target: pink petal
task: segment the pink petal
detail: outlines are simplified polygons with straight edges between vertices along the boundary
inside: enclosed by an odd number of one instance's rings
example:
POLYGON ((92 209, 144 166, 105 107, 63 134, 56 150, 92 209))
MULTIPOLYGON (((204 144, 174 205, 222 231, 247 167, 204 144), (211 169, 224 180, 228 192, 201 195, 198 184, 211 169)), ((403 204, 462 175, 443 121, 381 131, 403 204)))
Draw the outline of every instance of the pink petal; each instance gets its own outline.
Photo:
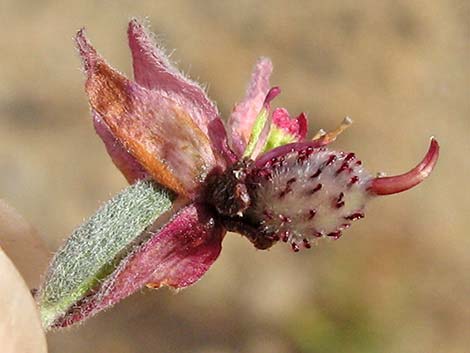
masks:
MULTIPOLYGON (((266 96, 263 104, 263 108, 267 115, 267 119, 259 135, 253 150, 251 154, 250 158, 256 159, 258 155, 262 152, 266 145, 267 141, 271 128, 272 122, 272 118, 270 110, 271 109, 270 105, 271 101, 275 99, 281 92, 280 87, 271 87, 266 96)), ((255 126, 252 130, 252 134, 255 130, 255 126)))
POLYGON ((290 116, 287 110, 283 108, 276 108, 273 113, 273 124, 279 128, 283 130, 288 134, 293 136, 296 141, 300 141, 304 139, 307 133, 308 127, 307 119, 305 114, 301 113, 297 118, 293 119, 290 116))
POLYGON ((209 123, 208 127, 208 131, 209 137, 212 143, 213 149, 219 151, 219 154, 223 157, 226 164, 230 165, 234 163, 238 160, 239 156, 233 152, 226 131, 223 121, 219 118, 216 118, 209 123))
POLYGON ((99 135, 105 145, 107 151, 116 167, 118 168, 125 177, 127 181, 131 184, 138 180, 147 178, 149 175, 139 163, 124 147, 121 142, 115 138, 109 128, 97 112, 93 112, 93 122, 96 133, 99 135))
POLYGON ((162 228, 154 231, 150 239, 144 243, 124 259, 114 273, 104 281, 98 289, 76 305, 63 317, 57 320, 53 326, 58 327, 65 327, 78 322, 93 315, 102 310, 113 305, 146 285, 153 288, 167 286, 177 289, 184 288, 194 283, 202 277, 217 258, 221 250, 221 242, 225 233, 224 228, 217 222, 209 211, 202 204, 192 204, 182 209, 162 228))
POLYGON ((156 90, 148 90, 129 80, 109 66, 96 52, 81 30, 77 35, 77 44, 82 57, 87 75, 86 89, 92 109, 103 119, 112 134, 152 177, 162 185, 182 195, 189 197, 195 197, 201 182, 212 169, 218 165, 208 137, 196 124, 184 107, 178 102, 156 90))
POLYGON ((240 143, 243 151, 249 139, 253 124, 259 112, 262 108, 267 94, 270 88, 269 79, 273 69, 270 59, 266 58, 260 58, 257 62, 252 74, 249 86, 248 86, 245 97, 242 102, 236 104, 229 119, 230 132, 236 142, 234 144, 240 143))
POLYGON ((297 122, 298 130, 297 130, 299 141, 305 139, 308 131, 308 120, 306 114, 302 112, 295 119, 297 122))
POLYGON ((164 94, 176 101, 188 112, 191 117, 203 132, 207 133, 207 127, 210 121, 211 121, 219 116, 216 106, 211 102, 202 88, 196 83, 187 78, 172 65, 162 49, 158 47, 153 39, 153 35, 141 24, 134 19, 129 23, 128 32, 129 45, 132 53, 133 60, 134 76, 137 83, 145 88, 159 90, 164 94))

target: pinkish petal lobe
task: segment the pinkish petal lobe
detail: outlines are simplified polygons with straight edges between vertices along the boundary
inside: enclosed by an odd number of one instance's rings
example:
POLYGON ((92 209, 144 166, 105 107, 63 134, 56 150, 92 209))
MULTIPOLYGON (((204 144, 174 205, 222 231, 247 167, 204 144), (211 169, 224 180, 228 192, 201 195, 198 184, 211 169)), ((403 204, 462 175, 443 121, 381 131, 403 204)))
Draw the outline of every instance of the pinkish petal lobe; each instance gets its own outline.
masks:
POLYGON ((208 133, 214 150, 218 151, 219 153, 224 159, 225 164, 231 165, 237 161, 239 156, 232 150, 226 131, 223 121, 219 118, 216 118, 209 123, 208 128, 208 133))
POLYGON ((57 320, 53 326, 57 328, 72 325, 89 317, 106 308, 111 306, 145 286, 156 288, 166 286, 176 289, 184 288, 194 283, 202 277, 217 258, 221 250, 221 244, 225 231, 208 210, 202 204, 191 204, 181 210, 164 226, 160 229, 152 231, 153 235, 132 253, 126 257, 112 275, 102 283, 98 289, 73 307, 65 316, 57 320))
POLYGON ((308 120, 306 115, 303 111, 295 120, 297 121, 298 130, 297 130, 299 141, 303 140, 305 139, 308 132, 308 120))
POLYGON ((77 44, 82 57, 87 75, 86 89, 91 107, 104 121, 113 135, 124 147, 155 180, 164 186, 182 195, 192 198, 196 195, 201 182, 212 169, 218 165, 208 137, 196 124, 187 111, 178 102, 156 90, 148 90, 129 80, 109 66, 96 52, 81 30, 77 36, 77 44))
POLYGON ((93 112, 93 122, 95 130, 102 140, 108 153, 116 167, 119 169, 129 183, 132 184, 136 181, 142 179, 146 179, 149 175, 139 163, 124 147, 120 141, 115 138, 109 128, 97 112, 93 112))
POLYGON ((266 95, 262 106, 268 110, 270 110, 270 105, 273 100, 281 93, 281 91, 280 87, 276 86, 274 86, 269 89, 266 95))
POLYGON ((268 142, 268 138, 270 134, 272 123, 271 109, 270 105, 271 101, 275 99, 281 92, 280 87, 272 87, 267 93, 264 101, 263 106, 256 118, 253 125, 251 130, 250 137, 245 150, 242 157, 248 157, 251 159, 256 159, 259 154, 266 148, 268 142))
POLYGON ((297 118, 291 118, 287 110, 283 108, 276 108, 273 113, 273 124, 280 129, 291 136, 296 140, 294 141, 300 141, 304 139, 306 135, 308 127, 307 120, 305 114, 301 113, 297 118))
POLYGON ((369 188, 369 191, 377 195, 386 195, 398 193, 409 189, 419 184, 430 175, 436 164, 439 156, 439 145, 436 139, 432 138, 431 139, 430 145, 427 153, 421 162, 414 168, 408 172, 397 176, 385 177, 378 177, 373 179, 369 188))
POLYGON ((183 75, 177 68, 172 65, 162 49, 158 47, 151 33, 141 24, 134 19, 129 22, 128 33, 129 45, 132 53, 133 61, 134 76, 137 83, 142 86, 149 89, 159 90, 169 97, 178 102, 188 113, 202 131, 207 133, 208 123, 219 116, 216 106, 210 100, 204 91, 200 86, 183 75))
POLYGON ((266 58, 259 58, 252 73, 251 79, 244 98, 242 102, 236 104, 229 119, 229 129, 234 139, 239 140, 242 145, 242 150, 249 140, 253 124, 259 112, 263 107, 264 102, 270 87, 269 79, 273 69, 270 59, 266 58))
MULTIPOLYGON (((255 159, 260 155, 266 146, 267 140, 271 129, 272 123, 272 117, 269 110, 269 104, 266 113, 266 120, 258 136, 255 144, 252 151, 251 150, 250 158, 255 159)), ((248 146, 250 146, 250 142, 249 141, 248 146)), ((255 131, 255 129, 252 130, 255 131)))

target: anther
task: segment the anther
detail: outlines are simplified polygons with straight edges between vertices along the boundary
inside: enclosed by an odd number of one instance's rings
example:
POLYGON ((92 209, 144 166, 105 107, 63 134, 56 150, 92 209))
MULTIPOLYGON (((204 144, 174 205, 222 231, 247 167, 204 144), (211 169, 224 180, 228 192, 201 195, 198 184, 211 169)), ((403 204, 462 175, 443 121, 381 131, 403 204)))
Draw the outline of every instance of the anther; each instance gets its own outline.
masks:
POLYGON ((335 162, 337 158, 336 155, 332 154, 332 156, 331 154, 325 164, 325 166, 328 166, 335 162))
POLYGON ((309 240, 304 238, 303 241, 303 245, 306 249, 310 249, 311 247, 311 245, 309 241, 307 241, 309 240))
POLYGON ((340 227, 341 230, 343 230, 347 229, 352 225, 349 223, 343 223, 340 227))
POLYGON ((351 177, 349 182, 348 184, 349 186, 355 184, 359 181, 359 177, 355 175, 356 176, 351 177))
POLYGON ((323 237, 324 233, 323 235, 323 232, 318 231, 314 231, 313 233, 313 237, 319 238, 323 237))
POLYGON ((341 166, 340 166, 336 172, 336 176, 337 175, 346 170, 349 169, 349 166, 347 161, 344 161, 341 166))
POLYGON ((345 158, 344 160, 347 162, 354 158, 355 158, 355 154, 351 152, 352 153, 348 153, 345 158))
POLYGON ((344 206, 345 204, 344 200, 343 202, 344 194, 342 191, 338 196, 336 200, 335 206, 336 208, 340 208, 344 206))
POLYGON ((279 218, 283 224, 286 223, 291 223, 292 221, 293 220, 289 217, 285 215, 281 214, 279 214, 279 218))
POLYGON ((338 231, 331 232, 327 234, 327 236, 332 238, 337 239, 341 237, 342 233, 340 230, 336 230, 338 231))
POLYGON ((316 169, 318 170, 309 178, 316 178, 321 174, 322 170, 321 168, 316 169))
POLYGON ((271 220, 273 219, 273 215, 271 211, 267 210, 264 210, 263 213, 263 215, 267 218, 271 220))
POLYGON ((296 178, 294 177, 292 178, 287 181, 287 185, 289 185, 295 182, 296 180, 296 178))
POLYGON ((295 252, 299 252, 300 249, 297 243, 293 242, 294 243, 291 243, 292 250, 295 252))
POLYGON ((290 192, 293 190, 291 188, 288 184, 285 189, 279 194, 279 198, 281 198, 281 199, 290 192))
POLYGON ((353 221, 363 218, 364 218, 364 213, 360 212, 356 212, 344 217, 345 219, 353 221))
POLYGON ((295 176, 286 182, 286 186, 284 190, 280 193, 280 198, 282 198, 288 193, 292 191, 291 184, 293 184, 296 180, 295 176))
POLYGON ((287 243, 287 242, 289 238, 289 233, 287 231, 283 231, 280 237, 280 238, 283 242, 287 243))
POLYGON ((308 218, 309 220, 313 219, 317 212, 315 209, 311 209, 308 211, 309 215, 308 213, 308 218))
POLYGON ((316 185, 310 192, 310 194, 313 194, 317 192, 322 189, 322 184, 320 183, 316 185))

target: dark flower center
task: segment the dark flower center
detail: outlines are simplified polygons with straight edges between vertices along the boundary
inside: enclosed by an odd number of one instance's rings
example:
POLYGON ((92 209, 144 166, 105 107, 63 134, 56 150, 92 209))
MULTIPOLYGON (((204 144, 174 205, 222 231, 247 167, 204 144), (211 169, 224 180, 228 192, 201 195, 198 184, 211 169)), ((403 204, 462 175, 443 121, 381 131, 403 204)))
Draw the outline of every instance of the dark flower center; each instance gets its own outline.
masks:
POLYGON ((223 174, 215 173, 207 178, 208 180, 205 194, 206 198, 206 201, 213 205, 219 214, 222 216, 230 217, 243 216, 243 212, 251 205, 251 199, 246 184, 246 180, 252 163, 248 160, 243 160, 234 164, 225 170, 223 174))

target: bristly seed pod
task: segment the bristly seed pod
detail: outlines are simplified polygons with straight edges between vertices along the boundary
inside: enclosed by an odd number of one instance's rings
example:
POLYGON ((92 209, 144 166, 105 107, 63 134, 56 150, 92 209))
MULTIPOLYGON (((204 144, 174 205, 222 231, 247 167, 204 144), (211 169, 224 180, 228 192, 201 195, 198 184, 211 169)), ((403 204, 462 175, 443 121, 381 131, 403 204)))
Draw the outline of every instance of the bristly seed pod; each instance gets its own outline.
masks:
POLYGON ((347 154, 322 148, 307 147, 301 150, 289 152, 281 156, 275 157, 253 170, 250 175, 248 188, 252 199, 252 206, 247 211, 247 217, 258 226, 260 232, 271 236, 278 237, 284 241, 290 243, 294 251, 298 251, 300 245, 304 244, 307 249, 319 238, 324 236, 336 239, 341 236, 341 231, 349 226, 352 221, 361 217, 366 203, 372 195, 366 190, 372 178, 352 153, 347 154))
MULTIPOLYGON (((367 201, 376 196, 390 194, 404 191, 418 184, 427 177, 432 170, 438 158, 439 147, 435 139, 431 139, 431 143, 427 154, 417 166, 405 174, 391 177, 372 177, 363 167, 361 161, 357 159, 354 153, 339 152, 316 146, 312 143, 286 145, 273 150, 255 161, 245 162, 246 186, 251 204, 245 208, 245 216, 241 218, 232 218, 225 221, 227 228, 246 235, 257 248, 264 249, 269 247, 279 240, 290 244, 295 253, 302 247, 308 248, 320 238, 324 237, 334 239, 341 237, 343 230, 349 228, 352 222, 364 217, 364 211, 367 201)), ((220 198, 215 202, 229 208, 230 199, 220 198)))

